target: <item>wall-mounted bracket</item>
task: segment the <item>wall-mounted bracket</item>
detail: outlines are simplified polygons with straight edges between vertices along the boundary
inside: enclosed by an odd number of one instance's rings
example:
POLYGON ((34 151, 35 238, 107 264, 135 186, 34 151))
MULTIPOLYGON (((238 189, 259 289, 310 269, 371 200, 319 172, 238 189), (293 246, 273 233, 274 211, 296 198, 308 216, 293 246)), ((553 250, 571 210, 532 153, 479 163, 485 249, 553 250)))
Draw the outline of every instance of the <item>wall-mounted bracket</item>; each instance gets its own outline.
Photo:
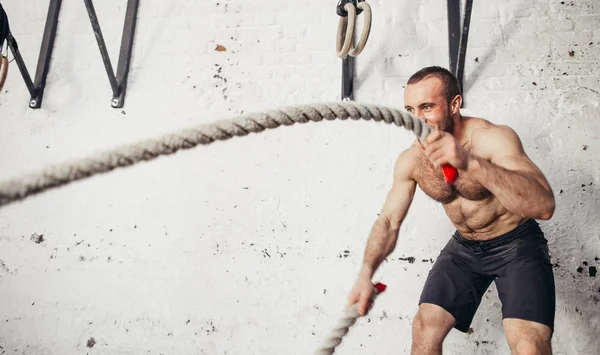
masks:
MULTIPOLYGON (((355 57, 348 55, 342 59, 342 78, 341 101, 353 101, 353 90, 355 66, 355 57)), ((336 11, 339 16, 347 16, 348 14, 343 12, 343 6, 348 2, 352 2, 352 0, 340 0, 337 7, 336 11)), ((353 38, 352 41, 354 43, 355 38, 353 38)), ((354 5, 356 5, 356 1, 354 1, 354 5)), ((344 28, 344 32, 347 30, 344 28)))
POLYGON ((46 83, 46 79, 49 69, 56 33, 58 21, 58 17, 62 0, 50 0, 49 8, 37 65, 35 77, 35 82, 33 82, 28 71, 18 47, 17 41, 9 30, 7 38, 8 45, 12 52, 18 67, 22 75, 31 97, 29 103, 29 108, 40 108, 42 101, 46 83))
POLYGON ((116 77, 111 63, 92 0, 84 0, 91 23, 107 73, 113 94, 111 105, 114 108, 122 108, 124 105, 128 75, 129 71, 135 29, 139 4, 139 0, 128 0, 124 24, 116 77))
POLYGON ((342 93, 341 97, 342 101, 353 101, 353 87, 355 64, 355 58, 351 56, 347 56, 343 59, 342 66, 342 93))
POLYGON ((463 88, 463 83, 464 69, 470 23, 473 1, 471 0, 465 0, 465 8, 462 26, 460 22, 461 16, 460 0, 447 0, 448 28, 449 52, 449 61, 450 71, 457 77, 463 98, 463 107, 465 94, 463 88))

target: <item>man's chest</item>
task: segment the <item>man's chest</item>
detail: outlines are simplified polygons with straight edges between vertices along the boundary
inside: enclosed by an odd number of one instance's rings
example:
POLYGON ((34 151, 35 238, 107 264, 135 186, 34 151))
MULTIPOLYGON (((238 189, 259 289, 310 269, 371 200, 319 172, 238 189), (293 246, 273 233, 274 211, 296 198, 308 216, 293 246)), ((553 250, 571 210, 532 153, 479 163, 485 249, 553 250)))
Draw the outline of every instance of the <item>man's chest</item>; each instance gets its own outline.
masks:
POLYGON ((423 153, 417 159, 413 175, 417 183, 424 193, 436 201, 446 204, 452 202, 458 197, 462 197, 468 200, 478 201, 489 197, 491 193, 477 181, 459 172, 457 179, 452 185, 445 182, 441 168, 435 168, 423 153))

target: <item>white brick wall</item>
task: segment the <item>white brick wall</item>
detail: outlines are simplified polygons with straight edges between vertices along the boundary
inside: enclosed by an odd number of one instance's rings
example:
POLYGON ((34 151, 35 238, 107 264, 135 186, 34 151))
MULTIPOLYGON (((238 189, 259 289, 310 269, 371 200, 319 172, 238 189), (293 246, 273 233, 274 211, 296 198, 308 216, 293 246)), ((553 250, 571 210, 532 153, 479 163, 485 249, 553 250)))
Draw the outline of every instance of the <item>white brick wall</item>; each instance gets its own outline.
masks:
MULTIPOLYGON (((366 238, 389 186, 394 157, 413 140, 408 131, 370 122, 323 122, 276 130, 203 147, 85 180, 0 209, 0 354, 282 354, 311 352, 338 316, 360 264, 366 238), (45 241, 37 245, 29 239, 33 233, 44 234, 45 241), (93 337, 97 343, 90 349, 86 343, 93 337)), ((335 55, 335 1, 213 1, 145 2, 141 4, 125 109, 110 109, 111 91, 83 3, 75 1, 63 2, 52 64, 41 110, 27 109, 29 96, 14 62, 0 100, 0 179, 5 179, 52 164, 192 125, 279 106, 340 99, 341 62, 335 55), (227 52, 214 51, 217 44, 227 47, 227 52)), ((600 276, 591 277, 590 267, 600 267, 600 223, 597 218, 600 194, 599 123, 600 2, 594 0, 474 2, 466 66, 466 112, 512 126, 520 134, 528 153, 547 175, 557 195, 557 210, 553 220, 541 223, 550 242, 557 282, 557 320, 553 345, 556 354, 595 354, 600 346, 600 276)), ((390 286, 367 318, 358 323, 338 349, 341 354, 409 353, 410 328, 418 297, 431 263, 453 231, 441 208, 419 192, 401 232, 399 247, 377 275, 390 286), (399 258, 415 257, 414 264, 399 258)), ((369 44, 357 60, 356 100, 402 107, 402 91, 408 77, 425 64, 447 65, 446 4, 442 1, 372 2, 374 21, 369 44)), ((453 331, 444 345, 448 354, 506 354, 508 350, 501 327, 500 304, 493 286, 481 305, 469 336, 453 331)), ((48 3, 26 0, 3 3, 29 69, 35 69, 48 3)), ((116 67, 125 1, 95 1, 95 5, 112 60, 116 67)))

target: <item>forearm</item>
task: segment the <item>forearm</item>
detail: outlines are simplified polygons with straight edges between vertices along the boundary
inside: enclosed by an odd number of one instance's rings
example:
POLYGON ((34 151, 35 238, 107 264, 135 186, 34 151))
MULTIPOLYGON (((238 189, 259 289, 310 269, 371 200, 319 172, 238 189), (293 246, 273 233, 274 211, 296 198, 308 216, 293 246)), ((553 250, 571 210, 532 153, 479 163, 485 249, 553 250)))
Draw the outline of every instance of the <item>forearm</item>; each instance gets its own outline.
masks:
POLYGON ((554 197, 552 191, 547 187, 542 185, 538 179, 531 175, 514 171, 512 171, 475 156, 471 156, 467 170, 467 173, 490 191, 502 204, 506 208, 512 212, 526 217, 538 219, 549 219, 554 211, 554 197))
POLYGON ((371 278, 385 258, 392 253, 395 248, 398 236, 399 228, 393 228, 385 218, 378 218, 374 224, 365 249, 363 264, 360 272, 366 277, 371 278))

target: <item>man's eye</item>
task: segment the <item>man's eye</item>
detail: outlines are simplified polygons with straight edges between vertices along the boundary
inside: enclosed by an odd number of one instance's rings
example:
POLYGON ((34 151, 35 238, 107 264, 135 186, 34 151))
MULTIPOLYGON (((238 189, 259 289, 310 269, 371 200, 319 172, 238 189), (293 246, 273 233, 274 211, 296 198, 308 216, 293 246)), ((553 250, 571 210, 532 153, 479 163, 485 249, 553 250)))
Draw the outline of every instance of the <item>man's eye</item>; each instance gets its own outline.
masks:
POLYGON ((424 105, 423 109, 424 108, 426 110, 430 109, 432 106, 430 105, 424 105))
POLYGON ((411 113, 414 111, 413 108, 408 108, 407 111, 411 113))

